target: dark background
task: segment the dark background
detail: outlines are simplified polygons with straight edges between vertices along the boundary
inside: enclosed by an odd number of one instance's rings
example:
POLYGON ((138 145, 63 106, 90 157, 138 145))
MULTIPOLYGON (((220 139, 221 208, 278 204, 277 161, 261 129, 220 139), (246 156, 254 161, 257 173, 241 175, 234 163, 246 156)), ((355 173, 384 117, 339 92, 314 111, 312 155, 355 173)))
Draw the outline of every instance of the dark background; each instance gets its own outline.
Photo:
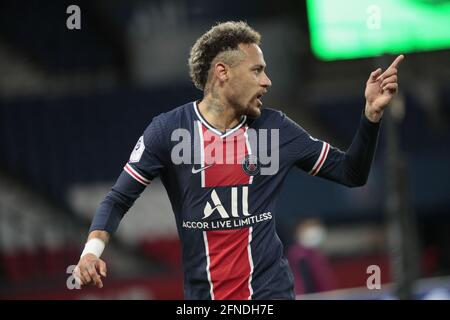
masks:
MULTIPOLYGON (((315 136, 343 149, 350 144, 364 106, 364 87, 369 74, 380 65, 376 58, 327 62, 319 61, 311 52, 305 3, 301 1, 228 0, 224 1, 33 1, 0 1, 0 298, 121 299, 182 299, 182 281, 178 242, 171 211, 160 185, 151 186, 123 223, 104 255, 110 270, 104 289, 70 290, 66 289, 67 267, 77 263, 95 208, 118 176, 136 141, 153 116, 203 96, 189 80, 187 62, 190 48, 197 38, 218 21, 245 20, 263 35, 262 48, 273 85, 264 101, 265 105, 282 110, 315 136), (81 30, 66 29, 66 7, 76 3, 81 9, 81 30)), ((399 72, 400 98, 404 107, 404 116, 399 124, 399 144, 406 161, 407 183, 411 213, 418 234, 420 279, 436 278, 440 284, 450 272, 450 170, 449 129, 450 111, 450 55, 448 50, 407 54, 399 72)), ((277 222, 280 237, 287 247, 296 242, 292 235, 296 224, 310 217, 319 218, 328 232, 320 248, 329 259, 335 280, 333 289, 365 287, 367 266, 374 264, 381 266, 383 284, 392 280, 386 221, 386 183, 391 177, 386 174, 387 136, 383 124, 378 148, 368 184, 361 188, 351 189, 293 170, 287 180, 282 194, 277 222)))

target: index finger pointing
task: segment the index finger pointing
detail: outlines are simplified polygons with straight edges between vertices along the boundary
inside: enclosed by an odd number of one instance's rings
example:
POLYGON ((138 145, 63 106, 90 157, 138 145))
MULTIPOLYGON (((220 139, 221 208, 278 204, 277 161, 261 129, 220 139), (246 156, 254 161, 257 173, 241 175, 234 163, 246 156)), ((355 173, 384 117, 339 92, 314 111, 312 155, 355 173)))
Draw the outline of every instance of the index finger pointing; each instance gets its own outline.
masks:
POLYGON ((404 55, 399 55, 393 62, 389 68, 393 67, 397 68, 398 66, 404 58, 404 55))
POLYGON ((106 263, 103 261, 99 259, 97 265, 96 263, 96 268, 99 270, 100 274, 104 277, 106 277, 107 268, 106 267, 106 263))

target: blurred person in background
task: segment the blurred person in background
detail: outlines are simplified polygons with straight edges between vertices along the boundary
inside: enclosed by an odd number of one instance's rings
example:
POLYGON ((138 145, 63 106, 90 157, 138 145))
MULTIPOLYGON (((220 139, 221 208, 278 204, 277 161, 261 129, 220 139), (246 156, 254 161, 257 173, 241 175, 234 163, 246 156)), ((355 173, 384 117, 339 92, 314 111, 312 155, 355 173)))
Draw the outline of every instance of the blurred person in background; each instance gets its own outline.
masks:
POLYGON ((372 72, 367 82, 365 91, 366 103, 357 132, 349 149, 345 153, 332 147, 327 143, 311 137, 304 129, 279 111, 262 107, 261 97, 268 91, 271 81, 266 73, 266 66, 260 46, 261 35, 244 22, 227 22, 216 25, 198 39, 192 48, 189 60, 190 73, 193 83, 204 92, 203 100, 190 102, 171 111, 155 117, 139 139, 129 159, 116 183, 100 205, 93 219, 88 239, 74 273, 83 285, 93 284, 103 288, 101 276, 106 277, 106 264, 100 257, 110 237, 116 230, 123 216, 154 177, 160 177, 168 193, 175 216, 182 249, 184 272, 184 294, 186 299, 295 299, 293 277, 283 253, 283 246, 275 230, 276 204, 284 179, 292 167, 297 167, 313 175, 322 177, 350 187, 362 186, 366 183, 378 139, 379 125, 383 111, 397 91, 397 67, 404 57, 400 55, 384 73, 380 68, 372 72), (264 174, 265 166, 260 163, 261 155, 247 135, 251 130, 268 132, 268 142, 277 139, 268 153, 280 155, 274 171, 264 174), (188 134, 193 151, 184 150, 183 155, 194 162, 174 163, 173 152, 178 143, 173 138, 173 133, 188 134), (207 147, 216 143, 233 162, 217 163, 207 147), (245 145, 240 153, 226 147, 229 142, 245 145))
POLYGON ((335 279, 328 259, 322 250, 323 244, 326 238, 326 229, 324 224, 318 219, 309 218, 297 224, 294 229, 293 236, 295 242, 287 248, 286 256, 289 262, 294 278, 295 293, 298 295, 326 291, 336 289, 335 279))

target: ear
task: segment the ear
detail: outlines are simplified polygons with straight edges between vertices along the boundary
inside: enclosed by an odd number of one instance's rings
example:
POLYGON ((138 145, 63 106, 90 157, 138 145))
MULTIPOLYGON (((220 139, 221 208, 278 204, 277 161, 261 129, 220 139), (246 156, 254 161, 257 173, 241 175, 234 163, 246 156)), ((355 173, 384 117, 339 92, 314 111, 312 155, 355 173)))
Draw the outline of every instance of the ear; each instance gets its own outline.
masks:
POLYGON ((228 80, 229 74, 229 66, 222 62, 217 62, 214 66, 214 71, 215 75, 220 82, 224 82, 228 80))

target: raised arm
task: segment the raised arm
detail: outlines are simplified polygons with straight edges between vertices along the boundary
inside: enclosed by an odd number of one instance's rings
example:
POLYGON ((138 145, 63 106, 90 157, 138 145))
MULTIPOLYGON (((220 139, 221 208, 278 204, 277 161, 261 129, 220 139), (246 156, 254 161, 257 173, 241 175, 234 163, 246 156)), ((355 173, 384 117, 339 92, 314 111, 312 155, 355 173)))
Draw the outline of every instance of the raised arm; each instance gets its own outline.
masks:
POLYGON ((383 114, 384 110, 397 92, 398 88, 397 78, 398 66, 405 57, 400 54, 387 69, 383 73, 380 68, 371 73, 367 82, 365 92, 366 103, 364 114, 361 118, 359 127, 351 144, 345 153, 331 147, 327 160, 321 172, 321 176, 337 182, 352 187, 363 186, 367 181, 376 148, 378 138, 379 124, 383 114))
POLYGON ((297 166, 308 172, 312 175, 316 175, 350 187, 356 187, 364 185, 367 181, 377 144, 380 123, 384 110, 396 93, 398 89, 397 77, 398 67, 404 56, 400 55, 394 61, 383 73, 380 68, 371 73, 366 84, 365 93, 366 103, 364 112, 361 116, 360 123, 352 142, 349 148, 344 152, 331 146, 327 143, 310 137, 301 127, 294 127, 292 123, 287 126, 297 138, 296 140, 298 152, 295 159, 297 166))
POLYGON ((399 55, 387 69, 383 73, 381 67, 372 72, 366 84, 365 95, 366 100, 365 115, 372 122, 379 122, 383 114, 384 110, 397 92, 398 88, 398 79, 397 75, 398 71, 398 67, 405 57, 403 55, 399 55))

